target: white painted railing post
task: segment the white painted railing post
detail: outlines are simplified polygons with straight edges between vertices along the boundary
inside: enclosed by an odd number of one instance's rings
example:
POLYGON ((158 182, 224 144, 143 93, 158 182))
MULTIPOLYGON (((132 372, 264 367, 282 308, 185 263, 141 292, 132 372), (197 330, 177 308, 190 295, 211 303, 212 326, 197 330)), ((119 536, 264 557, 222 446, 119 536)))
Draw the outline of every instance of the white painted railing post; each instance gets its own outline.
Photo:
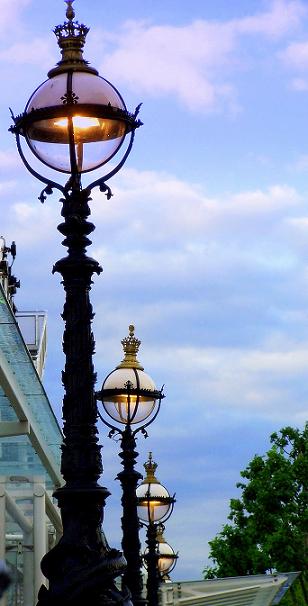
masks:
POLYGON ((34 547, 34 590, 35 600, 42 584, 46 584, 46 580, 41 570, 40 563, 47 550, 46 537, 46 519, 45 486, 41 483, 34 482, 33 501, 33 525, 34 547))

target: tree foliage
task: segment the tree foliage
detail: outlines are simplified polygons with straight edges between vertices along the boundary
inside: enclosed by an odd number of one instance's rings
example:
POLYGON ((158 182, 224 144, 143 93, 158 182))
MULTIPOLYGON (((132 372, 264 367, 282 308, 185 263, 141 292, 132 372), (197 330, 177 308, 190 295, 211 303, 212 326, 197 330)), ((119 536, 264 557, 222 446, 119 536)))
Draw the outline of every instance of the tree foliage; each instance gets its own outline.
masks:
POLYGON ((210 557, 215 565, 204 570, 204 578, 235 576, 264 573, 268 571, 290 571, 305 570, 307 565, 308 517, 308 498, 307 493, 308 471, 308 423, 302 432, 289 426, 270 436, 272 446, 265 456, 256 455, 241 474, 243 480, 236 485, 241 491, 241 497, 230 501, 230 512, 228 519, 232 522, 225 525, 220 533, 210 543, 210 557))

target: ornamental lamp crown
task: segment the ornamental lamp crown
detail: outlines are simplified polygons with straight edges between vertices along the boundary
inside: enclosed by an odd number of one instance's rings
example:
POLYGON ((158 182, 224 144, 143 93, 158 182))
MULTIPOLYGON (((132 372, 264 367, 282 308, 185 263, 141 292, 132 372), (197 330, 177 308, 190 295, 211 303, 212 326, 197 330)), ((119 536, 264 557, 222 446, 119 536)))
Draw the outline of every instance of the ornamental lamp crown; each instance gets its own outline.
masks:
POLYGON ((63 58, 58 62, 57 66, 49 71, 48 76, 49 78, 61 73, 65 72, 70 69, 77 71, 84 71, 98 75, 98 71, 94 68, 90 67, 88 62, 83 57, 83 49, 89 29, 87 26, 75 20, 75 13, 72 4, 75 0, 64 0, 67 4, 66 16, 67 20, 64 23, 57 26, 53 30, 56 36, 59 47, 63 58))
POLYGON ((153 483, 160 484, 155 475, 156 470, 158 466, 156 462, 154 461, 152 456, 152 452, 149 452, 148 462, 144 463, 144 467, 146 472, 146 476, 143 481, 142 483, 145 484, 151 484, 153 483))
POLYGON ((122 340, 121 343, 123 347, 124 354, 124 358, 121 363, 117 367, 117 369, 122 368, 136 368, 140 370, 144 370, 143 366, 142 366, 137 359, 137 356, 141 342, 138 338, 136 338, 134 334, 135 328, 132 324, 129 327, 129 335, 122 340))

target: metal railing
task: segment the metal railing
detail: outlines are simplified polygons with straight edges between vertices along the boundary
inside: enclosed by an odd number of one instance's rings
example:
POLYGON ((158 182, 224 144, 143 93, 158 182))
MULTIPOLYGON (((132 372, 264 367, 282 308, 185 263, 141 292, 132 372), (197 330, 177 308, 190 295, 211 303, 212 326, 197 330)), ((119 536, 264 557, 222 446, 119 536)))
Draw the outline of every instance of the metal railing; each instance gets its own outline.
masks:
POLYGON ((15 315, 22 334, 38 373, 40 377, 42 377, 45 363, 47 344, 47 317, 45 312, 41 311, 18 311, 15 315))

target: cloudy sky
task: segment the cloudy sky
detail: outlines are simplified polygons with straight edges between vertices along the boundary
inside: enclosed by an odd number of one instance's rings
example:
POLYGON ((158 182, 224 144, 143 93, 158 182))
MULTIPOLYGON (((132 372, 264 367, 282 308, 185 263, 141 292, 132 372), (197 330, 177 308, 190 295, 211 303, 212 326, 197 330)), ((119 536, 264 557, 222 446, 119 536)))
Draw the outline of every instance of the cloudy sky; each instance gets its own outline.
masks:
MULTIPOLYGON (((122 358, 120 342, 132 322, 142 342, 140 359, 159 387, 164 383, 167 397, 147 439, 139 438, 139 469, 150 449, 159 465, 158 476, 170 491, 178 493, 175 509, 164 536, 181 555, 173 579, 200 579, 208 554, 208 543, 226 521, 229 499, 237 494, 235 486, 241 472, 254 454, 266 452, 271 432, 289 424, 302 427, 306 417, 308 391, 308 3, 298 0, 183 0, 149 0, 145 1, 75 0, 77 18, 91 27, 84 56, 121 91, 130 111, 142 100, 141 117, 145 125, 136 133, 135 146, 126 166, 111 183, 114 195, 110 201, 95 191, 91 209, 96 227, 91 252, 105 268, 93 287, 96 347, 95 365, 100 383, 122 358)), ((23 284, 15 300, 19 309, 47 309, 49 320, 49 348, 45 382, 54 410, 61 419, 61 312, 63 295, 58 276, 51 276, 52 265, 63 254, 58 226, 61 208, 55 193, 42 207, 37 198, 41 188, 21 164, 12 135, 7 132, 10 122, 9 107, 20 114, 31 94, 59 58, 52 28, 63 20, 64 0, 0 0, 0 71, 1 75, 0 118, 0 231, 9 241, 16 240, 18 253, 14 271, 23 284)), ((114 478, 120 468, 117 444, 109 440, 101 426, 105 470, 104 484, 113 492, 107 503, 105 529, 111 545, 120 543, 120 491, 114 478)))

